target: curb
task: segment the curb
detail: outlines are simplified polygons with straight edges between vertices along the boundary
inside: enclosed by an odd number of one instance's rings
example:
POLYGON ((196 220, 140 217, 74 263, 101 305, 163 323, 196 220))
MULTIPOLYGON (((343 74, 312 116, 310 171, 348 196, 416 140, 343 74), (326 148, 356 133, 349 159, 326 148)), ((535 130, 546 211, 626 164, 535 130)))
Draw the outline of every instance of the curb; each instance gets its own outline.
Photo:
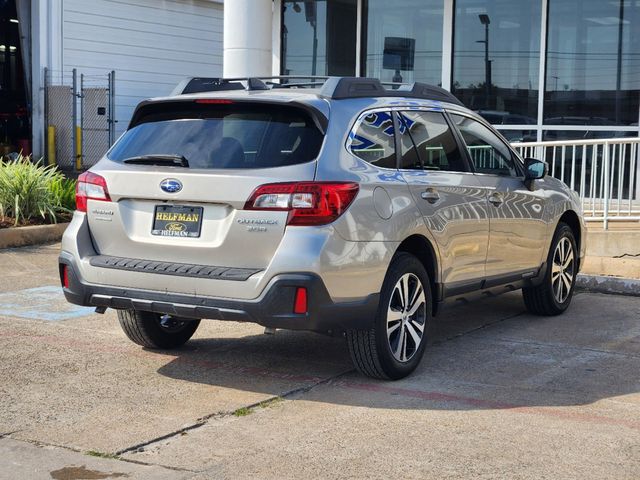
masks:
POLYGON ((69 223, 61 223, 57 224, 6 228, 0 229, 0 249, 12 248, 57 242, 61 240, 63 234, 69 223))
POLYGON ((576 287, 580 289, 592 292, 633 296, 640 296, 640 279, 634 279, 617 277, 594 275, 578 274, 576 282, 576 287))

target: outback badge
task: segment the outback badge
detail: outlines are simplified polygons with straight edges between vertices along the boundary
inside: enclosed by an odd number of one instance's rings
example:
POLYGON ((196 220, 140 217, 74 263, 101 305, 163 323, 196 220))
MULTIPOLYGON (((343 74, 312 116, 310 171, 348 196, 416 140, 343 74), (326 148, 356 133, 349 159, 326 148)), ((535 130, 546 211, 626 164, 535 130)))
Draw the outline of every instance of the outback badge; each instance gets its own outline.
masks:
POLYGON ((164 191, 168 193, 176 193, 182 190, 183 185, 180 181, 176 179, 169 178, 163 180, 160 184, 160 188, 164 191))

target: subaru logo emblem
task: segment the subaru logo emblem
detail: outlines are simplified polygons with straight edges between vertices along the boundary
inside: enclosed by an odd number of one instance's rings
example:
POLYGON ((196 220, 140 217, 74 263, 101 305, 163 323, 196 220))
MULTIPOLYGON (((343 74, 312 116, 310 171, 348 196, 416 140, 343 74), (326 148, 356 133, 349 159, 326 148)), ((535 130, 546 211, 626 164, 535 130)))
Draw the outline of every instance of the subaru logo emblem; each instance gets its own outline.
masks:
POLYGON ((168 193, 176 193, 182 190, 182 184, 179 180, 170 178, 163 180, 160 184, 160 188, 164 191, 168 193))

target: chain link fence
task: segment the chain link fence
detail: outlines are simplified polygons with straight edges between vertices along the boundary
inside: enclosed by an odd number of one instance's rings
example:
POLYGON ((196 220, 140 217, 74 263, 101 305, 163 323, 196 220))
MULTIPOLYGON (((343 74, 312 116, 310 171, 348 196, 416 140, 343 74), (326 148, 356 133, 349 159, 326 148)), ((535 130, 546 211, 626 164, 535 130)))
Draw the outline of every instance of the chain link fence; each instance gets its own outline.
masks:
POLYGON ((91 167, 100 159, 115 140, 115 71, 102 75, 90 75, 78 74, 76 68, 70 72, 58 72, 45 69, 45 112, 46 158, 48 163, 57 165, 64 173, 75 173, 83 171, 91 167))

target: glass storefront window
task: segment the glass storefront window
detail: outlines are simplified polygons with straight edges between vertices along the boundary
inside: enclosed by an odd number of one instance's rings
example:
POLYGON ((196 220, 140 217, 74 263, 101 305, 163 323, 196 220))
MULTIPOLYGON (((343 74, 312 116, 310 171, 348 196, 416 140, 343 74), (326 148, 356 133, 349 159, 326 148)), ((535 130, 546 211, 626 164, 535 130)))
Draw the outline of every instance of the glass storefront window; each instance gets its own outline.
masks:
POLYGON ((357 0, 283 0, 282 50, 282 74, 286 75, 355 76, 356 50, 357 0))
POLYGON ((418 81, 436 85, 441 85, 442 59, 442 47, 444 0, 365 0, 365 13, 363 17, 363 58, 365 62, 364 74, 369 77, 375 77, 387 82, 396 81, 412 82, 418 81))
POLYGON ((537 123, 537 112, 540 46, 541 0, 456 0, 455 5, 453 67, 452 92, 468 107, 477 111, 493 124, 529 125, 537 123))
POLYGON ((546 84, 544 110, 544 123, 548 125, 637 125, 640 91, 640 2, 625 0, 602 1, 564 0, 549 0, 549 11, 546 84))
MULTIPOLYGON (((582 182, 583 166, 584 168, 584 195, 588 198, 602 198, 605 191, 603 171, 605 158, 609 158, 610 184, 610 194, 612 198, 631 198, 637 190, 638 179, 632 169, 636 168, 636 163, 632 160, 635 155, 634 150, 627 145, 613 144, 607 147, 603 144, 599 144, 574 147, 554 147, 546 147, 546 156, 551 175, 561 180, 574 189, 578 189, 582 182), (605 147, 610 151, 605 154, 605 147)), ((616 138, 625 138, 637 136, 637 131, 623 131, 617 130, 605 131, 583 130, 548 130, 543 132, 543 141, 574 140, 600 140, 616 138)), ((584 207, 588 210, 590 206, 587 202, 584 207)))

